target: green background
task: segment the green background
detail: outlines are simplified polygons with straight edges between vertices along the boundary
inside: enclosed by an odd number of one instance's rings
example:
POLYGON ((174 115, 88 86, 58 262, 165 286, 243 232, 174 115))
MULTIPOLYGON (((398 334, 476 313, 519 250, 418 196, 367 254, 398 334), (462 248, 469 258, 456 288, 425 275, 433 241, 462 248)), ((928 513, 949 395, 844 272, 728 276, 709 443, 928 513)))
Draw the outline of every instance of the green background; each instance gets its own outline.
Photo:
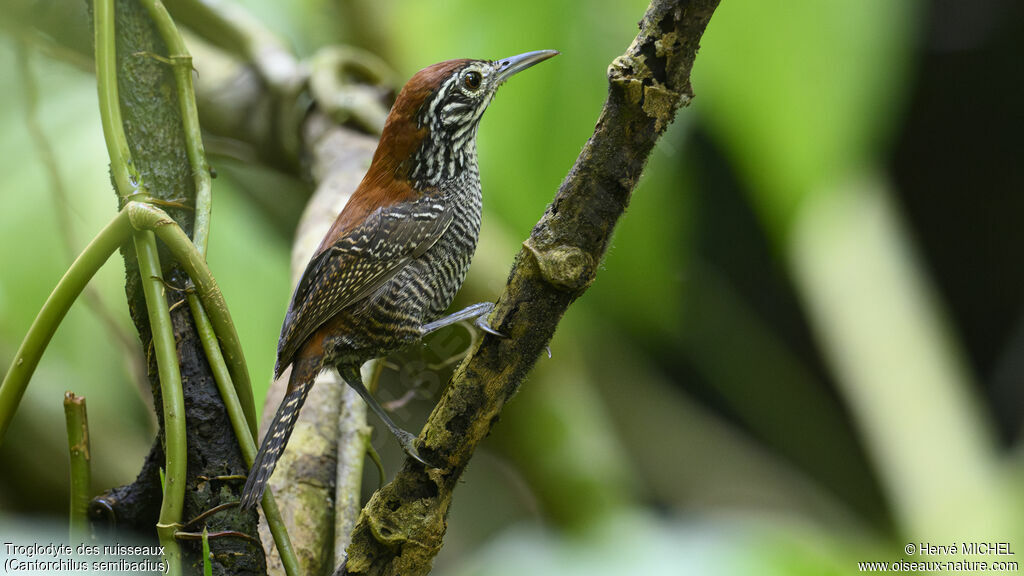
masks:
MULTIPOLYGON (((1020 262, 1022 82, 1018 73, 1024 13, 1012 2, 724 0, 706 33, 692 77, 696 96, 657 146, 593 286, 566 316, 550 349, 475 459, 456 495, 438 574, 843 574, 856 572, 856 560, 898 560, 906 542, 1021 541, 1019 460, 1024 376, 1024 276, 1020 262)), ((463 301, 496 298, 519 244, 530 232, 592 130, 604 99, 606 66, 632 41, 646 1, 523 0, 515 3, 411 0, 285 3, 247 0, 244 5, 304 57, 336 41, 354 43, 383 56, 403 81, 421 67, 450 57, 499 58, 535 49, 559 49, 563 54, 511 80, 491 106, 480 127, 479 156, 485 198, 484 233, 463 301)), ((0 76, 9 79, 0 99, 0 365, 10 360, 33 317, 69 262, 66 240, 79 250, 115 213, 92 76, 29 49, 31 73, 40 86, 35 116, 53 147, 67 200, 61 202, 30 133, 15 33, 5 28, 0 41, 0 76)), ((67 483, 61 400, 68 389, 88 397, 96 490, 132 481, 155 431, 126 350, 89 307, 77 305, 54 338, 0 452, 0 516, 64 519, 67 483)), ((277 337, 287 300, 291 222, 253 206, 250 187, 292 199, 308 193, 300 181, 214 156, 217 178, 209 261, 234 315, 261 402, 273 364, 277 337)), ((123 297, 123 265, 115 258, 91 285, 122 331, 134 339, 123 297)), ((435 399, 425 389, 398 416, 418 427, 435 399)), ((398 458, 386 437, 376 438, 393 474, 398 458)), ((423 352, 415 349, 395 356, 398 365, 423 352)))

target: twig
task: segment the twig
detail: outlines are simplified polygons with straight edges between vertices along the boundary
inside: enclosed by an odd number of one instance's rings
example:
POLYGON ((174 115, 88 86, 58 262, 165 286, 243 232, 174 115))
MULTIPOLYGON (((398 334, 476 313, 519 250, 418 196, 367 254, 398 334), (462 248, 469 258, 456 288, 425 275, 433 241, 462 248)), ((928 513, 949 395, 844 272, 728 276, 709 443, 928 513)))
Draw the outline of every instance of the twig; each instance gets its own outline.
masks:
POLYGON ((124 131, 118 95, 118 91, 113 0, 99 0, 94 7, 95 50, 100 112, 105 142, 110 160, 112 175, 117 193, 122 200, 141 191, 141 180, 131 161, 131 154, 124 131))
POLYGON ((210 533, 205 529, 202 533, 185 532, 179 531, 175 533, 175 537, 179 540, 189 540, 194 541, 228 537, 237 538, 249 541, 256 545, 259 545, 259 541, 251 535, 237 531, 219 531, 210 533))
POLYGON ((501 411, 544 350, 565 310, 592 282, 615 225, 623 213, 654 144, 673 119, 678 108, 692 99, 689 77, 701 37, 719 0, 653 0, 641 24, 641 31, 627 51, 609 66, 609 93, 596 128, 553 201, 517 257, 507 285, 491 317, 491 324, 509 338, 485 337, 456 372, 421 435, 421 451, 430 461, 447 463, 443 469, 429 470, 408 458, 395 480, 373 495, 354 530, 344 574, 426 574, 442 543, 452 492, 478 443, 488 434, 501 411))
POLYGON ((85 399, 67 390, 64 399, 64 408, 70 460, 70 542, 84 542, 89 540, 89 528, 88 511, 91 495, 91 461, 88 424, 85 399))

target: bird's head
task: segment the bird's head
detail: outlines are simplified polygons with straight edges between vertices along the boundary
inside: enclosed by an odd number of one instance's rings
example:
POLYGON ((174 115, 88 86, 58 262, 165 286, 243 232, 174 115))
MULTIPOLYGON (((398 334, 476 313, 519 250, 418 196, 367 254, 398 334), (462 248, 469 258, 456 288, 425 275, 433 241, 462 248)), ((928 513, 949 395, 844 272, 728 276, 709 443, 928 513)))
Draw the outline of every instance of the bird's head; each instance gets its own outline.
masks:
POLYGON ((526 53, 495 61, 473 60, 450 60, 427 67, 415 74, 402 89, 389 114, 369 170, 320 244, 318 255, 361 223, 378 208, 413 200, 428 190, 437 188, 444 182, 464 175, 466 171, 476 172, 475 138, 479 120, 499 87, 511 76, 557 54, 553 49, 526 53))
POLYGON ((479 121, 500 86, 513 75, 558 54, 554 49, 532 52, 494 61, 461 59, 442 62, 422 69, 409 80, 400 93, 388 117, 374 161, 390 165, 394 171, 393 176, 406 179, 419 188, 433 186, 457 176, 467 168, 475 168, 475 140, 479 121))

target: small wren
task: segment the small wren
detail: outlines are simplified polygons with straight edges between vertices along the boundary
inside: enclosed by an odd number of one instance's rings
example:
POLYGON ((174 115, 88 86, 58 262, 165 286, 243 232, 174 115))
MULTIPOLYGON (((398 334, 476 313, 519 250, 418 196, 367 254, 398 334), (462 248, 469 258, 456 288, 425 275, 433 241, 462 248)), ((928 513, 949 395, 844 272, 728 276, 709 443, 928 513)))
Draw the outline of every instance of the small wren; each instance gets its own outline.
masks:
POLYGON ((389 114, 369 170, 315 252, 293 294, 279 339, 275 378, 292 365, 288 388, 258 451, 242 493, 241 506, 248 509, 258 502, 291 434, 301 408, 318 372, 333 366, 387 426, 409 456, 429 466, 416 449, 414 435, 397 427, 361 382, 361 365, 420 339, 428 333, 462 320, 475 319, 478 327, 495 335, 485 320, 494 303, 483 302, 442 318, 463 282, 477 244, 481 220, 481 192, 475 140, 480 119, 502 83, 515 74, 559 53, 550 49, 526 53, 496 61, 461 59, 437 63, 416 73, 403 88, 389 114))

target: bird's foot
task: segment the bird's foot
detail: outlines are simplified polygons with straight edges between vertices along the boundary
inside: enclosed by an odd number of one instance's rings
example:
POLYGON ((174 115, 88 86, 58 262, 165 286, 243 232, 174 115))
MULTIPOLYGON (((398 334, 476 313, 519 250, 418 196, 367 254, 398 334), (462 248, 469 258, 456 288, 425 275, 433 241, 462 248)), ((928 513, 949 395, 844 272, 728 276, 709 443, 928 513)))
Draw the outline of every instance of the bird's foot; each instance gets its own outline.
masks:
POLYGON ((424 336, 443 327, 453 324, 460 321, 473 319, 476 326, 486 333, 499 337, 505 337, 505 335, 492 328, 488 322, 487 317, 493 310, 496 305, 492 302, 483 302, 475 304, 455 313, 424 325, 420 328, 421 336, 424 336))
POLYGON ((429 468, 442 468, 430 462, 420 455, 415 445, 416 437, 407 431, 401 430, 396 430, 394 434, 404 452, 410 457, 429 468))
POLYGON ((484 332, 500 338, 506 338, 507 336, 491 327, 489 323, 488 317, 494 307, 494 303, 487 302, 488 305, 485 311, 481 312, 474 320, 474 325, 484 332))

